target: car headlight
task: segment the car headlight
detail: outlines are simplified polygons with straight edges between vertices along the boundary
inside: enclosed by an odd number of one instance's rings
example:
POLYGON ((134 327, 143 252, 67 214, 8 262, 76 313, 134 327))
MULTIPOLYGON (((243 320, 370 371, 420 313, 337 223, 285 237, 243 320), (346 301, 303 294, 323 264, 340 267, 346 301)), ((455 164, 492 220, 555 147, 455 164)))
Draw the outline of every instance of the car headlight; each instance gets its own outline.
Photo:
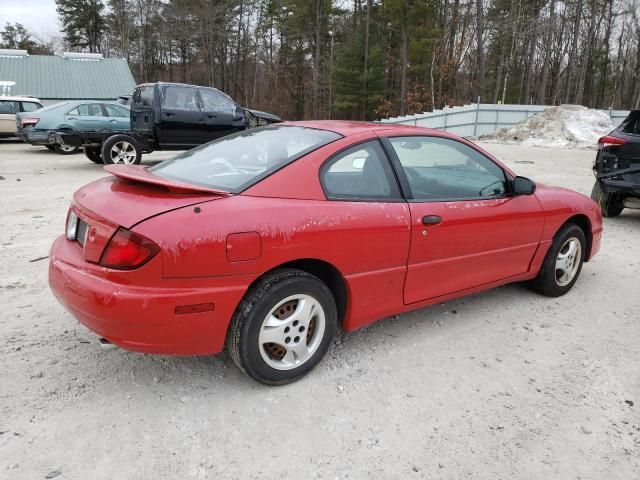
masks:
POLYGON ((66 238, 70 240, 76 240, 78 223, 78 217, 73 210, 70 210, 67 220, 66 229, 66 238))

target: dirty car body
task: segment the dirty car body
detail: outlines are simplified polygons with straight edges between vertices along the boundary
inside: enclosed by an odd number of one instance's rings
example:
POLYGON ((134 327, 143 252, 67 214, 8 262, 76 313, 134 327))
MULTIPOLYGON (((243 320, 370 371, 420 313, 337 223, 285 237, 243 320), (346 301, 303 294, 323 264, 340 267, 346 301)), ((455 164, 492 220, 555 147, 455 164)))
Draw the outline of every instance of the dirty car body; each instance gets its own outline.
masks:
MULTIPOLYGON (((594 201, 573 191, 534 184, 508 169, 492 156, 470 142, 445 132, 413 127, 330 121, 284 123, 240 132, 195 149, 153 167, 133 166, 105 166, 112 175, 77 190, 68 214, 67 233, 56 240, 51 250, 49 280, 55 296, 81 323, 117 346, 140 352, 185 355, 217 354, 231 341, 237 363, 254 378, 265 383, 285 383, 306 373, 304 355, 322 355, 314 336, 331 331, 333 321, 349 332, 382 318, 509 283, 539 278, 560 233, 569 228, 583 243, 574 245, 573 259, 589 261, 599 249, 602 227, 601 216, 594 201), (306 323, 293 320, 305 303, 317 313, 306 323), (256 351, 242 350, 244 340, 260 344, 256 351), (287 336, 293 327, 308 335, 287 336), (245 316, 259 316, 256 327, 245 316), (282 329, 282 342, 272 336, 282 329), (282 293, 270 294, 282 284, 282 293)), ((564 245, 557 257, 570 255, 564 245)))

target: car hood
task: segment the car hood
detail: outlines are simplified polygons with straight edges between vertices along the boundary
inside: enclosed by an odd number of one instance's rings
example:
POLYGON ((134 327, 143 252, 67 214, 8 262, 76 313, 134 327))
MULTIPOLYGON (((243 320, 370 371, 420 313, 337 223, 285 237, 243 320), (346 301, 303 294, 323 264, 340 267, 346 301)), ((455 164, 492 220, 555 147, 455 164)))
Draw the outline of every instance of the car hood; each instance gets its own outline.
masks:
POLYGON ((76 191, 73 198, 75 203, 82 209, 86 209, 104 219, 126 228, 131 228, 138 223, 159 214, 180 208, 226 197, 228 193, 209 190, 204 187, 185 185, 158 177, 148 172, 145 167, 137 166, 122 166, 112 165, 104 168, 109 172, 114 174, 93 182, 76 191))
POLYGON ((245 108, 245 109, 258 118, 266 120, 272 123, 277 123, 282 121, 281 117, 277 116, 277 115, 266 112, 251 109, 245 108))

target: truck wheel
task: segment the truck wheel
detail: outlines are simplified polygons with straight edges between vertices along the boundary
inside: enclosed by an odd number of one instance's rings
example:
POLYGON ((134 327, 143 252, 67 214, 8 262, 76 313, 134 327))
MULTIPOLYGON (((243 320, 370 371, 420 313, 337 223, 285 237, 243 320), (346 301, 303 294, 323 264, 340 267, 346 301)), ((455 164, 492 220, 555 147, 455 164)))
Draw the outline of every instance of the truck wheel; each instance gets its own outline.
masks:
POLYGON ((54 144, 53 147, 54 151, 59 154, 64 155, 69 155, 77 153, 80 149, 80 147, 64 144, 54 144))
POLYGON ((127 135, 115 135, 109 138, 102 144, 102 157, 105 164, 124 164, 129 165, 141 163, 142 151, 138 143, 131 137, 127 135))
POLYGON ((592 189, 591 198, 599 205, 603 217, 615 217, 620 215, 624 208, 619 197, 606 193, 602 188, 599 182, 596 180, 592 189))
POLYGON ((86 157, 93 162, 98 164, 102 164, 104 163, 102 159, 101 154, 100 147, 83 147, 83 151, 86 157))

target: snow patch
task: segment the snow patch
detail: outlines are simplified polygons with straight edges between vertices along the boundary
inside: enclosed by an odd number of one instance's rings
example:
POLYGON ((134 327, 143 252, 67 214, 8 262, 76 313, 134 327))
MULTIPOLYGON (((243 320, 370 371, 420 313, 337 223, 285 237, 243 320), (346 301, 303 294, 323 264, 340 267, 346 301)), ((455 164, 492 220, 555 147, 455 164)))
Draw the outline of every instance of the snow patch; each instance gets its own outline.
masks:
POLYGON ((610 132, 613 128, 609 115, 602 111, 590 109, 579 105, 563 105, 549 108, 511 127, 502 129, 491 134, 480 136, 481 140, 496 141, 502 143, 515 143, 534 146, 551 147, 595 148, 598 138, 610 132))

